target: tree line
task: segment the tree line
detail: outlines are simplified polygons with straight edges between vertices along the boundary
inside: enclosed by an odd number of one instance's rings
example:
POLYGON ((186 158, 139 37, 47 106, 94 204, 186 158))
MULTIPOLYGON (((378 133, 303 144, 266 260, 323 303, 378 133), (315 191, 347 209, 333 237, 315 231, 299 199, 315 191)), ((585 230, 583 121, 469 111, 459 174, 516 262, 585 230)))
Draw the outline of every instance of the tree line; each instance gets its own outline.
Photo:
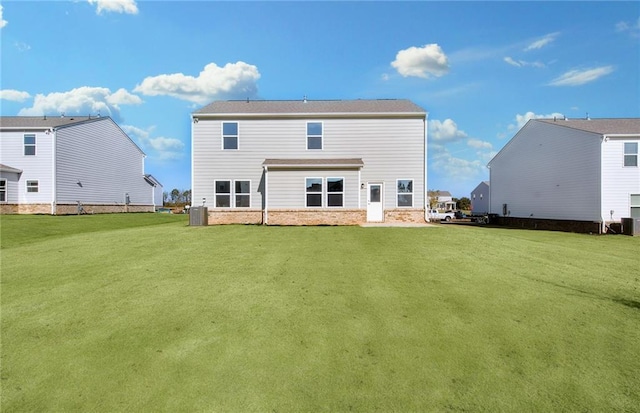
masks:
POLYGON ((163 192, 163 205, 167 206, 180 207, 191 204, 191 190, 182 190, 175 188, 169 192, 163 192))

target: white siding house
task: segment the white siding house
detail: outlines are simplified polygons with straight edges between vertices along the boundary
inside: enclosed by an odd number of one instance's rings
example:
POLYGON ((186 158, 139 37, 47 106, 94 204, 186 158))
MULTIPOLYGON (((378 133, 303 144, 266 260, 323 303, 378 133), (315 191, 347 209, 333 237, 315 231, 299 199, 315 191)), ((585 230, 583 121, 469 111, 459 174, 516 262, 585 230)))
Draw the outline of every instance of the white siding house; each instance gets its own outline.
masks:
POLYGON ((192 114, 192 198, 194 206, 205 204, 209 211, 209 223, 259 223, 276 225, 359 224, 367 221, 386 222, 402 221, 425 222, 426 144, 426 111, 408 100, 351 100, 321 101, 301 100, 297 101, 216 101, 192 114))
POLYGON ((640 118, 626 119, 591 119, 569 120, 560 119, 530 120, 490 162, 490 209, 492 213, 513 218, 577 221, 596 224, 603 232, 609 223, 618 222, 625 217, 640 217, 640 169, 639 164, 640 118))
POLYGON ((0 207, 3 213, 29 213, 62 214, 78 213, 81 204, 86 212, 117 212, 154 211, 155 189, 162 186, 158 182, 144 174, 144 154, 110 117, 0 117, 0 207))
POLYGON ((490 210, 489 208, 490 204, 490 185, 489 181, 482 181, 471 193, 470 197, 471 203, 471 209, 473 214, 481 215, 482 214, 488 214, 490 210))

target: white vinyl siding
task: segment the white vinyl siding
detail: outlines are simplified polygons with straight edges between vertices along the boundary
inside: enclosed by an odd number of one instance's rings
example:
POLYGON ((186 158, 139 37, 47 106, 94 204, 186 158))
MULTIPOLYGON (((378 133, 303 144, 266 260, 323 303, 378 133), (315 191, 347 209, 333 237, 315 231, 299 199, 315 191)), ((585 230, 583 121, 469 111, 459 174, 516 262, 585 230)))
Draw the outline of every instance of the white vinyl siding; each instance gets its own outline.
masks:
MULTIPOLYGON (((264 181, 262 164, 265 159, 361 158, 364 164, 359 178, 357 170, 337 171, 320 170, 319 176, 309 171, 269 171, 269 208, 305 208, 304 191, 300 189, 305 177, 315 176, 328 177, 345 176, 344 208, 358 208, 358 195, 361 205, 366 205, 366 190, 359 191, 361 182, 386 182, 387 188, 394 188, 398 177, 413 177, 413 208, 424 208, 425 148, 425 118, 418 115, 413 118, 336 118, 324 117, 313 121, 322 123, 322 151, 306 149, 307 123, 311 119, 299 118, 269 119, 265 118, 240 120, 238 127, 242 134, 242 151, 220 151, 220 142, 222 135, 221 123, 227 120, 209 120, 201 116, 198 122, 192 125, 192 149, 193 199, 201 200, 205 197, 209 205, 213 204, 214 191, 211 183, 221 175, 260 183, 252 187, 251 208, 258 209, 262 208, 264 181), (282 174, 288 174, 287 188, 281 187, 284 183, 282 174)), ((396 190, 384 191, 384 204, 386 209, 396 208, 396 190)))
POLYGON ((56 173, 57 203, 75 203, 79 201, 85 204, 124 204, 128 192, 131 205, 153 205, 153 188, 144 178, 144 155, 131 139, 109 118, 102 118, 98 120, 61 128, 56 133, 57 146, 56 173))
POLYGON ((490 163, 490 212, 503 215, 503 204, 507 204, 507 209, 512 217, 577 220, 591 221, 596 222, 600 220, 600 196, 601 178, 600 155, 601 137, 599 135, 537 121, 529 121, 490 163))
POLYGON ((608 138, 602 144, 602 155, 601 159, 602 167, 602 200, 601 213, 603 221, 618 221, 622 218, 629 217, 630 212, 630 195, 640 193, 640 168, 625 166, 622 157, 624 156, 626 143, 638 143, 640 146, 640 137, 633 140, 626 138, 608 138))

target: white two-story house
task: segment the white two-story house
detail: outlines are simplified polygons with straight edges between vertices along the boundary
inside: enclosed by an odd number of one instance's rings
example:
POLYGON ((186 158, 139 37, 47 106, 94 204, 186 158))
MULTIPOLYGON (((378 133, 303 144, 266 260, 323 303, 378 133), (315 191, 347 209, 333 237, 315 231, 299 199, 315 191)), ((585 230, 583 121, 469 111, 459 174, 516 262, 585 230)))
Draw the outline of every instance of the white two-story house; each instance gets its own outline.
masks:
POLYGON ((426 111, 408 100, 314 100, 296 101, 216 101, 192 114, 192 201, 194 206, 204 205, 208 208, 210 224, 235 223, 282 225, 353 225, 368 222, 425 222, 426 155, 426 111))
POLYGON ((590 232, 603 232, 609 223, 620 222, 622 217, 640 218, 640 118, 620 119, 543 119, 529 120, 490 162, 490 211, 516 224, 590 232))
POLYGON ((154 211, 156 204, 162 205, 162 186, 156 179, 144 172, 144 153, 110 117, 49 117, 45 116, 29 117, 12 117, 0 117, 0 209, 1 213, 72 214, 83 212, 131 212, 154 211))

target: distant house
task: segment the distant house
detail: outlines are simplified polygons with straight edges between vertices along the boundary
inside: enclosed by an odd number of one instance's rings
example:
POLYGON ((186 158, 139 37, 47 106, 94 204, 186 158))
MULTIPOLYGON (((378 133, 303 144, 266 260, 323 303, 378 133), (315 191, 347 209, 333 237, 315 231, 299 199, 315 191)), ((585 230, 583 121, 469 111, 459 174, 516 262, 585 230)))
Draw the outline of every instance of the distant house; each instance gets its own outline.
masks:
POLYGON ((640 118, 624 119, 584 119, 578 120, 542 119, 530 120, 490 162, 490 212, 509 218, 512 223, 589 232, 604 231, 609 223, 618 222, 625 217, 640 217, 640 169, 639 164, 640 118))
POLYGON ((432 208, 445 211, 453 210, 457 209, 457 203, 453 199, 452 194, 448 191, 433 190, 435 191, 429 191, 429 196, 433 202, 432 208))
POLYGON ((471 202, 472 214, 485 214, 489 213, 490 185, 489 181, 482 181, 471 193, 470 198, 471 202))
POLYGON ((150 175, 144 175, 144 153, 110 117, 40 117, 0 117, 0 209, 1 213, 74 214, 81 212, 127 212, 154 211, 156 205, 162 206, 162 185, 150 175))
POLYGON ((425 199, 426 165, 426 111, 408 100, 304 100, 295 101, 216 101, 192 114, 192 197, 194 207, 204 203, 208 208, 210 224, 243 223, 259 223, 273 225, 349 225, 367 222, 424 222, 426 218, 425 199))

